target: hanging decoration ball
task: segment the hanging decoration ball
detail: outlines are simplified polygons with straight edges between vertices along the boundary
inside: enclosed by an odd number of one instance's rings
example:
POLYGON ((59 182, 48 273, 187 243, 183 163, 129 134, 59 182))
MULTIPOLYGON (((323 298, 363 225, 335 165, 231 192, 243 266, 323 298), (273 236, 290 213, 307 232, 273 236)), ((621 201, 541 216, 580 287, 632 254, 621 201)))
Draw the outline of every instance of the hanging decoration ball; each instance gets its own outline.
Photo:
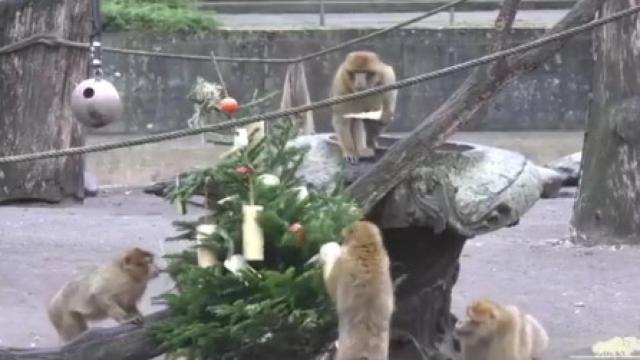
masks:
POLYGON ((249 174, 251 171, 251 169, 250 168, 246 166, 242 166, 242 167, 237 168, 235 172, 236 172, 237 175, 242 176, 249 174))
POLYGON ((296 235, 297 235, 297 239, 294 244, 295 245, 299 247, 304 243, 305 235, 304 227, 299 223, 295 223, 291 225, 290 224, 289 231, 291 232, 296 235))
POLYGON ((219 106, 220 110, 228 114, 234 113, 234 112, 238 111, 240 107, 238 103, 234 98, 230 97, 225 97, 220 101, 219 106))
POLYGON ((274 187, 280 185, 280 180, 277 175, 269 174, 262 174, 257 177, 257 182, 261 185, 268 188, 274 187))
POLYGON ((298 201, 303 201, 307 199, 309 195, 309 192, 307 187, 303 185, 304 186, 300 186, 292 188, 291 187, 291 191, 297 193, 297 197, 298 201))
POLYGON ((122 104, 118 93, 114 86, 108 81, 104 79, 91 78, 81 82, 76 86, 71 95, 71 109, 75 117, 82 123, 87 126, 94 128, 99 128, 107 125, 119 119, 122 112, 122 104))
POLYGON ((250 268, 250 266, 243 255, 235 254, 228 257, 224 262, 225 268, 234 274, 239 275, 241 271, 246 270, 250 268))

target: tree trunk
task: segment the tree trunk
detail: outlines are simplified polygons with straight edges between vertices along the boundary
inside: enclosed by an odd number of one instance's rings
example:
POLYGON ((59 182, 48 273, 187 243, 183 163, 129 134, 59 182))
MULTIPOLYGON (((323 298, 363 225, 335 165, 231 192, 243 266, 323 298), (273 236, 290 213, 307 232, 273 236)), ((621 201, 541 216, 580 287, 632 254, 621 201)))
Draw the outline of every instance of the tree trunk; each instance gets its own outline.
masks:
POLYGON ((459 257, 466 239, 453 231, 447 230, 437 235, 429 228, 384 229, 385 244, 392 261, 392 272, 395 278, 397 273, 407 274, 406 278, 400 280, 396 289, 396 309, 393 320, 394 338, 401 341, 392 341, 390 360, 422 359, 421 354, 428 355, 428 360, 447 359, 454 359, 459 350, 454 341, 452 332, 456 319, 450 312, 452 290, 458 278, 459 266, 459 257))
MULTIPOLYGON (((596 61, 594 72, 593 97, 585 137, 582 161, 583 174, 572 220, 573 241, 586 245, 632 243, 640 243, 640 168, 638 164, 640 156, 640 19, 636 14, 596 30, 594 42, 596 61)), ((635 1, 606 1, 601 12, 602 16, 629 8, 635 1)))
MULTIPOLYGON (((87 50, 64 47, 50 47, 42 45, 32 45, 0 56, 0 129, 2 133, 0 140, 0 155, 4 156, 77 146, 82 146, 84 142, 82 129, 71 113, 69 106, 69 96, 75 85, 86 76, 87 50)), ((91 8, 89 1, 71 0, 56 0, 38 1, 14 0, 0 2, 0 44, 8 45, 40 33, 53 35, 75 41, 88 41, 88 30, 91 8)), ((81 156, 70 156, 54 159, 0 165, 0 202, 9 202, 22 200, 56 202, 67 196, 73 196, 80 199, 84 198, 83 175, 83 160, 81 156)))

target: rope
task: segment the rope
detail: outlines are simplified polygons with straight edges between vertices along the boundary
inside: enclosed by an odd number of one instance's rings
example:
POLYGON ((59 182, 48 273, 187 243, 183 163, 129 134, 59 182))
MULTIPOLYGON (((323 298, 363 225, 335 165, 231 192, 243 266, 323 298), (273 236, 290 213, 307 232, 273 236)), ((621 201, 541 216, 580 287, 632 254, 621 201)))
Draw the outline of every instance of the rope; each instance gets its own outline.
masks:
POLYGON ((219 81, 222 87, 224 97, 228 97, 229 95, 227 89, 226 83, 225 82, 220 68, 214 51, 211 51, 211 60, 214 66, 215 71, 217 75, 219 81))
MULTIPOLYGON (((354 38, 326 49, 289 59, 278 58, 215 57, 218 62, 254 63, 288 64, 305 61, 310 59, 331 53, 409 25, 448 9, 467 1, 468 0, 454 0, 454 1, 435 8, 420 15, 386 28, 381 29, 359 37, 354 38)), ((61 45, 69 47, 86 49, 90 46, 84 43, 67 40, 46 34, 39 34, 0 48, 0 55, 8 54, 38 43, 50 46, 57 45, 61 45)), ((196 61, 211 61, 211 56, 202 55, 170 53, 128 49, 109 47, 102 47, 102 51, 127 55, 156 57, 196 61)))
POLYGON ((129 147, 158 142, 244 125, 260 121, 268 121, 287 116, 350 101, 372 95, 406 87, 464 70, 489 63, 498 59, 537 48, 552 42, 570 37, 574 35, 603 25, 640 11, 640 6, 635 6, 628 9, 577 27, 546 36, 524 44, 500 51, 475 59, 438 70, 408 78, 389 84, 342 96, 324 99, 317 102, 288 109, 264 114, 260 114, 222 122, 194 129, 185 129, 159 134, 150 135, 130 140, 57 150, 10 156, 0 158, 0 164, 20 162, 111 150, 121 148, 129 147))

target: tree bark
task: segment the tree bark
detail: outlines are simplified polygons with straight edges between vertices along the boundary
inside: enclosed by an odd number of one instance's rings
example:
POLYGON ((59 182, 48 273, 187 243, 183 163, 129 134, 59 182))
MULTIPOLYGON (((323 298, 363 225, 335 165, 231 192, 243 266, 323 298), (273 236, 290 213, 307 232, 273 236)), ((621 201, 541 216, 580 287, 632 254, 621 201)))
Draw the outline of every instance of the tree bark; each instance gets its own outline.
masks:
MULTIPOLYGON (((396 289, 396 307, 393 320, 393 328, 412 340, 400 342, 401 346, 395 341, 391 349, 390 359, 420 359, 426 357, 430 359, 456 359, 459 349, 452 335, 456 319, 450 311, 452 289, 457 280, 459 269, 459 257, 466 238, 450 229, 438 234, 428 228, 407 228, 405 229, 384 229, 385 244, 394 265, 393 274, 397 280, 399 274, 405 274, 405 278, 396 289)), ((504 0, 495 22, 496 36, 495 52, 504 49, 509 43, 512 27, 520 0, 504 0)), ((491 66, 476 69, 465 83, 467 84, 496 82, 508 73, 506 59, 502 59, 491 66)), ((376 209, 384 208, 385 204, 384 199, 376 205, 376 209)), ((376 216, 374 211, 372 221, 376 216)))
MULTIPOLYGON (((563 47, 568 40, 564 39, 507 59, 505 64, 498 62, 477 68, 453 94, 450 98, 446 101, 421 124, 403 140, 395 144, 375 166, 374 168, 351 185, 348 190, 365 210, 369 210, 395 186, 405 178, 415 166, 423 163, 430 155, 431 149, 445 141, 461 124, 467 121, 484 106, 505 86, 511 81, 522 75, 532 71, 541 65, 563 47)), ((562 31, 590 21, 605 0, 579 0, 567 15, 546 33, 550 34, 562 31)))
MULTIPOLYGON (((84 144, 83 131, 70 112, 69 97, 75 85, 86 76, 87 54, 85 50, 66 47, 49 47, 42 45, 32 45, 8 54, 0 55, 0 128, 2 132, 0 139, 0 152, 2 156, 79 146, 84 144)), ((0 44, 7 45, 41 33, 56 35, 74 41, 88 41, 88 29, 91 10, 90 1, 72 0, 58 0, 38 1, 14 0, 0 2, 0 44)), ((69 195, 80 199, 84 198, 83 173, 83 160, 81 156, 71 156, 54 159, 0 165, 0 203, 27 200, 58 202, 69 195)))
POLYGON ((459 349, 453 338, 453 329, 457 319, 450 313, 452 289, 457 280, 459 271, 459 257, 466 239, 451 229, 437 235, 429 228, 384 229, 385 245, 392 260, 392 271, 394 278, 398 280, 398 275, 407 274, 398 284, 395 292, 396 308, 393 320, 394 338, 403 341, 392 341, 390 360, 422 359, 421 355, 427 355, 429 360, 444 359, 452 359, 459 349), (419 344, 420 350, 416 349, 419 344))
MULTIPOLYGON (((572 219, 573 241, 586 245, 611 244, 640 244, 640 169, 638 165, 640 154, 640 18, 636 15, 605 26, 595 32, 594 47, 596 62, 594 72, 593 94, 585 138, 582 160, 583 173, 572 219)), ((640 4, 635 1, 607 1, 600 12, 603 16, 640 4)))

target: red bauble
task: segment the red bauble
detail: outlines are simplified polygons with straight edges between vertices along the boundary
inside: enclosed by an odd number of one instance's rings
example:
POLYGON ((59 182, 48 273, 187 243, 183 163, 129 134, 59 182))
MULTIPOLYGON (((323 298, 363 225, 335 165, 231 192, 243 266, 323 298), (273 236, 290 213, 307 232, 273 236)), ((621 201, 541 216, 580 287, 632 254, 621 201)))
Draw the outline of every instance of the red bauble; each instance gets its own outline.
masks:
POLYGON ((246 166, 243 166, 236 169, 236 174, 242 176, 249 174, 251 171, 251 169, 250 168, 246 166))
POLYGON ((238 103, 234 98, 230 97, 226 97, 221 100, 219 104, 220 110, 228 114, 234 113, 234 112, 238 111, 240 107, 238 103))
POLYGON ((304 229, 302 225, 298 223, 294 223, 289 227, 289 231, 293 232, 298 237, 294 243, 294 245, 300 247, 304 242, 305 234, 304 229))

